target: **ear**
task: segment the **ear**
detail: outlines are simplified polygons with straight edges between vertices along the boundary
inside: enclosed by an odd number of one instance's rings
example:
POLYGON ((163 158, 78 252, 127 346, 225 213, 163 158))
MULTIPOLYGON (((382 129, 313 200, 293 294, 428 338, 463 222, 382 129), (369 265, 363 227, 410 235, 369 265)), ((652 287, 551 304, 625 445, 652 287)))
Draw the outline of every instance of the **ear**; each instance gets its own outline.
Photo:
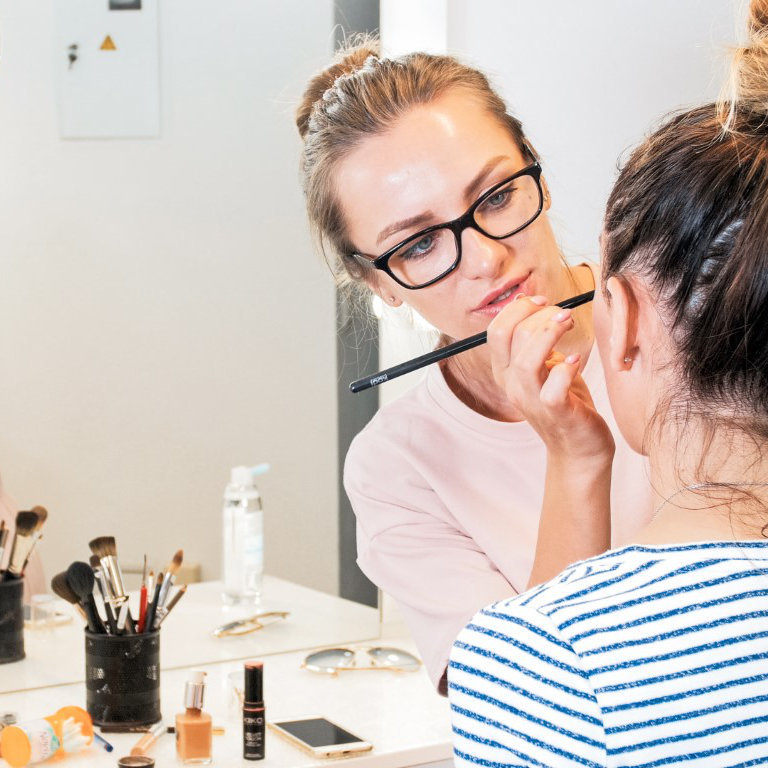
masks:
POLYGON ((542 175, 540 179, 541 184, 543 199, 543 210, 548 211, 551 206, 551 197, 546 179, 542 175))
POLYGON ((613 371, 626 371, 632 368, 640 353, 637 336, 638 322, 638 302, 631 283, 617 277, 610 277, 605 286, 608 294, 607 306, 610 325, 609 346, 609 363, 613 371))
POLYGON ((391 307, 398 307, 402 305, 403 301, 384 285, 382 285, 382 281, 378 281, 373 285, 368 284, 372 291, 377 294, 385 305, 391 307))

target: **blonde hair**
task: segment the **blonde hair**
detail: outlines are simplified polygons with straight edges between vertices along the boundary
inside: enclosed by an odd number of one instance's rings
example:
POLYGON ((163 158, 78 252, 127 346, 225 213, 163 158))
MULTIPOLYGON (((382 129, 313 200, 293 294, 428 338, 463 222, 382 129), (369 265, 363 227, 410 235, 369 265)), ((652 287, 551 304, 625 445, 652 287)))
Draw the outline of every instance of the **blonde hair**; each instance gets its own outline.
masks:
POLYGON ((482 73, 448 56, 414 53, 394 58, 380 58, 378 40, 367 36, 354 38, 338 52, 332 64, 309 82, 296 115, 296 123, 304 144, 301 159, 301 174, 310 224, 320 247, 340 284, 359 283, 371 278, 373 268, 353 257, 354 247, 348 236, 345 218, 334 191, 334 172, 339 162, 367 137, 383 133, 401 116, 416 105, 427 104, 451 89, 465 89, 507 129, 522 152, 527 148, 521 122, 508 114, 506 106, 482 73))

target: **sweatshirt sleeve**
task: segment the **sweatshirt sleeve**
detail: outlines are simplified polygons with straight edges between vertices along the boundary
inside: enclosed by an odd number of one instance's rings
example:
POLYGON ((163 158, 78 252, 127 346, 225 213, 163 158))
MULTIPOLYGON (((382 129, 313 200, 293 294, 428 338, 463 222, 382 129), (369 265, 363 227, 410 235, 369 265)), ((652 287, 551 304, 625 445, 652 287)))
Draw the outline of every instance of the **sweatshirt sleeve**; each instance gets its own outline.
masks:
POLYGON ((455 525, 434 491, 405 460, 379 442, 369 446, 363 433, 356 438, 345 463, 345 487, 356 515, 357 527, 358 564, 363 572, 380 588, 395 600, 409 628, 433 683, 438 687, 445 671, 451 647, 459 631, 482 605, 513 596, 516 591, 472 538, 455 525))
POLYGON ((452 651, 448 674, 448 682, 454 740, 455 765, 459 768, 482 766, 537 766, 599 768, 606 765, 606 746, 602 714, 589 678, 583 669, 578 655, 552 624, 550 618, 514 599, 501 609, 492 605, 477 614, 460 634, 452 651))

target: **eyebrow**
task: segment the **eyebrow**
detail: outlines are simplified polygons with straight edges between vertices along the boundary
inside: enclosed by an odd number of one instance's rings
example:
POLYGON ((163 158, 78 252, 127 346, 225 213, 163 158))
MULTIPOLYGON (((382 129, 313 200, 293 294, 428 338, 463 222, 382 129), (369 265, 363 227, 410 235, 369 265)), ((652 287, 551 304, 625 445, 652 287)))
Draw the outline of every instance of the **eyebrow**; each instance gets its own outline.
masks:
MULTIPOLYGON (((434 219, 434 213, 429 210, 418 215, 393 223, 381 231, 377 238, 376 245, 380 246, 385 239, 396 233, 409 228, 424 225, 434 219)), ((490 159, 464 189, 464 198, 469 199, 475 197, 483 184, 492 171, 498 166, 501 161, 511 159, 507 156, 500 155, 490 159)))

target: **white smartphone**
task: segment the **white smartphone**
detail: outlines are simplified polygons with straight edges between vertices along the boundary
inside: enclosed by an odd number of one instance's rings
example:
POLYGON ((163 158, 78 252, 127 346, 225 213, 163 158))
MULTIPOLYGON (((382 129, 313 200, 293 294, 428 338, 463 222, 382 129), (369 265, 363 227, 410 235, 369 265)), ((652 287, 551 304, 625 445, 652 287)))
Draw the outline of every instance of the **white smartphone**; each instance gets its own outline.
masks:
POLYGON ((323 717, 306 718, 268 723, 271 729, 288 740, 296 746, 316 757, 337 757, 354 753, 369 751, 373 748, 372 744, 358 737, 323 717))

